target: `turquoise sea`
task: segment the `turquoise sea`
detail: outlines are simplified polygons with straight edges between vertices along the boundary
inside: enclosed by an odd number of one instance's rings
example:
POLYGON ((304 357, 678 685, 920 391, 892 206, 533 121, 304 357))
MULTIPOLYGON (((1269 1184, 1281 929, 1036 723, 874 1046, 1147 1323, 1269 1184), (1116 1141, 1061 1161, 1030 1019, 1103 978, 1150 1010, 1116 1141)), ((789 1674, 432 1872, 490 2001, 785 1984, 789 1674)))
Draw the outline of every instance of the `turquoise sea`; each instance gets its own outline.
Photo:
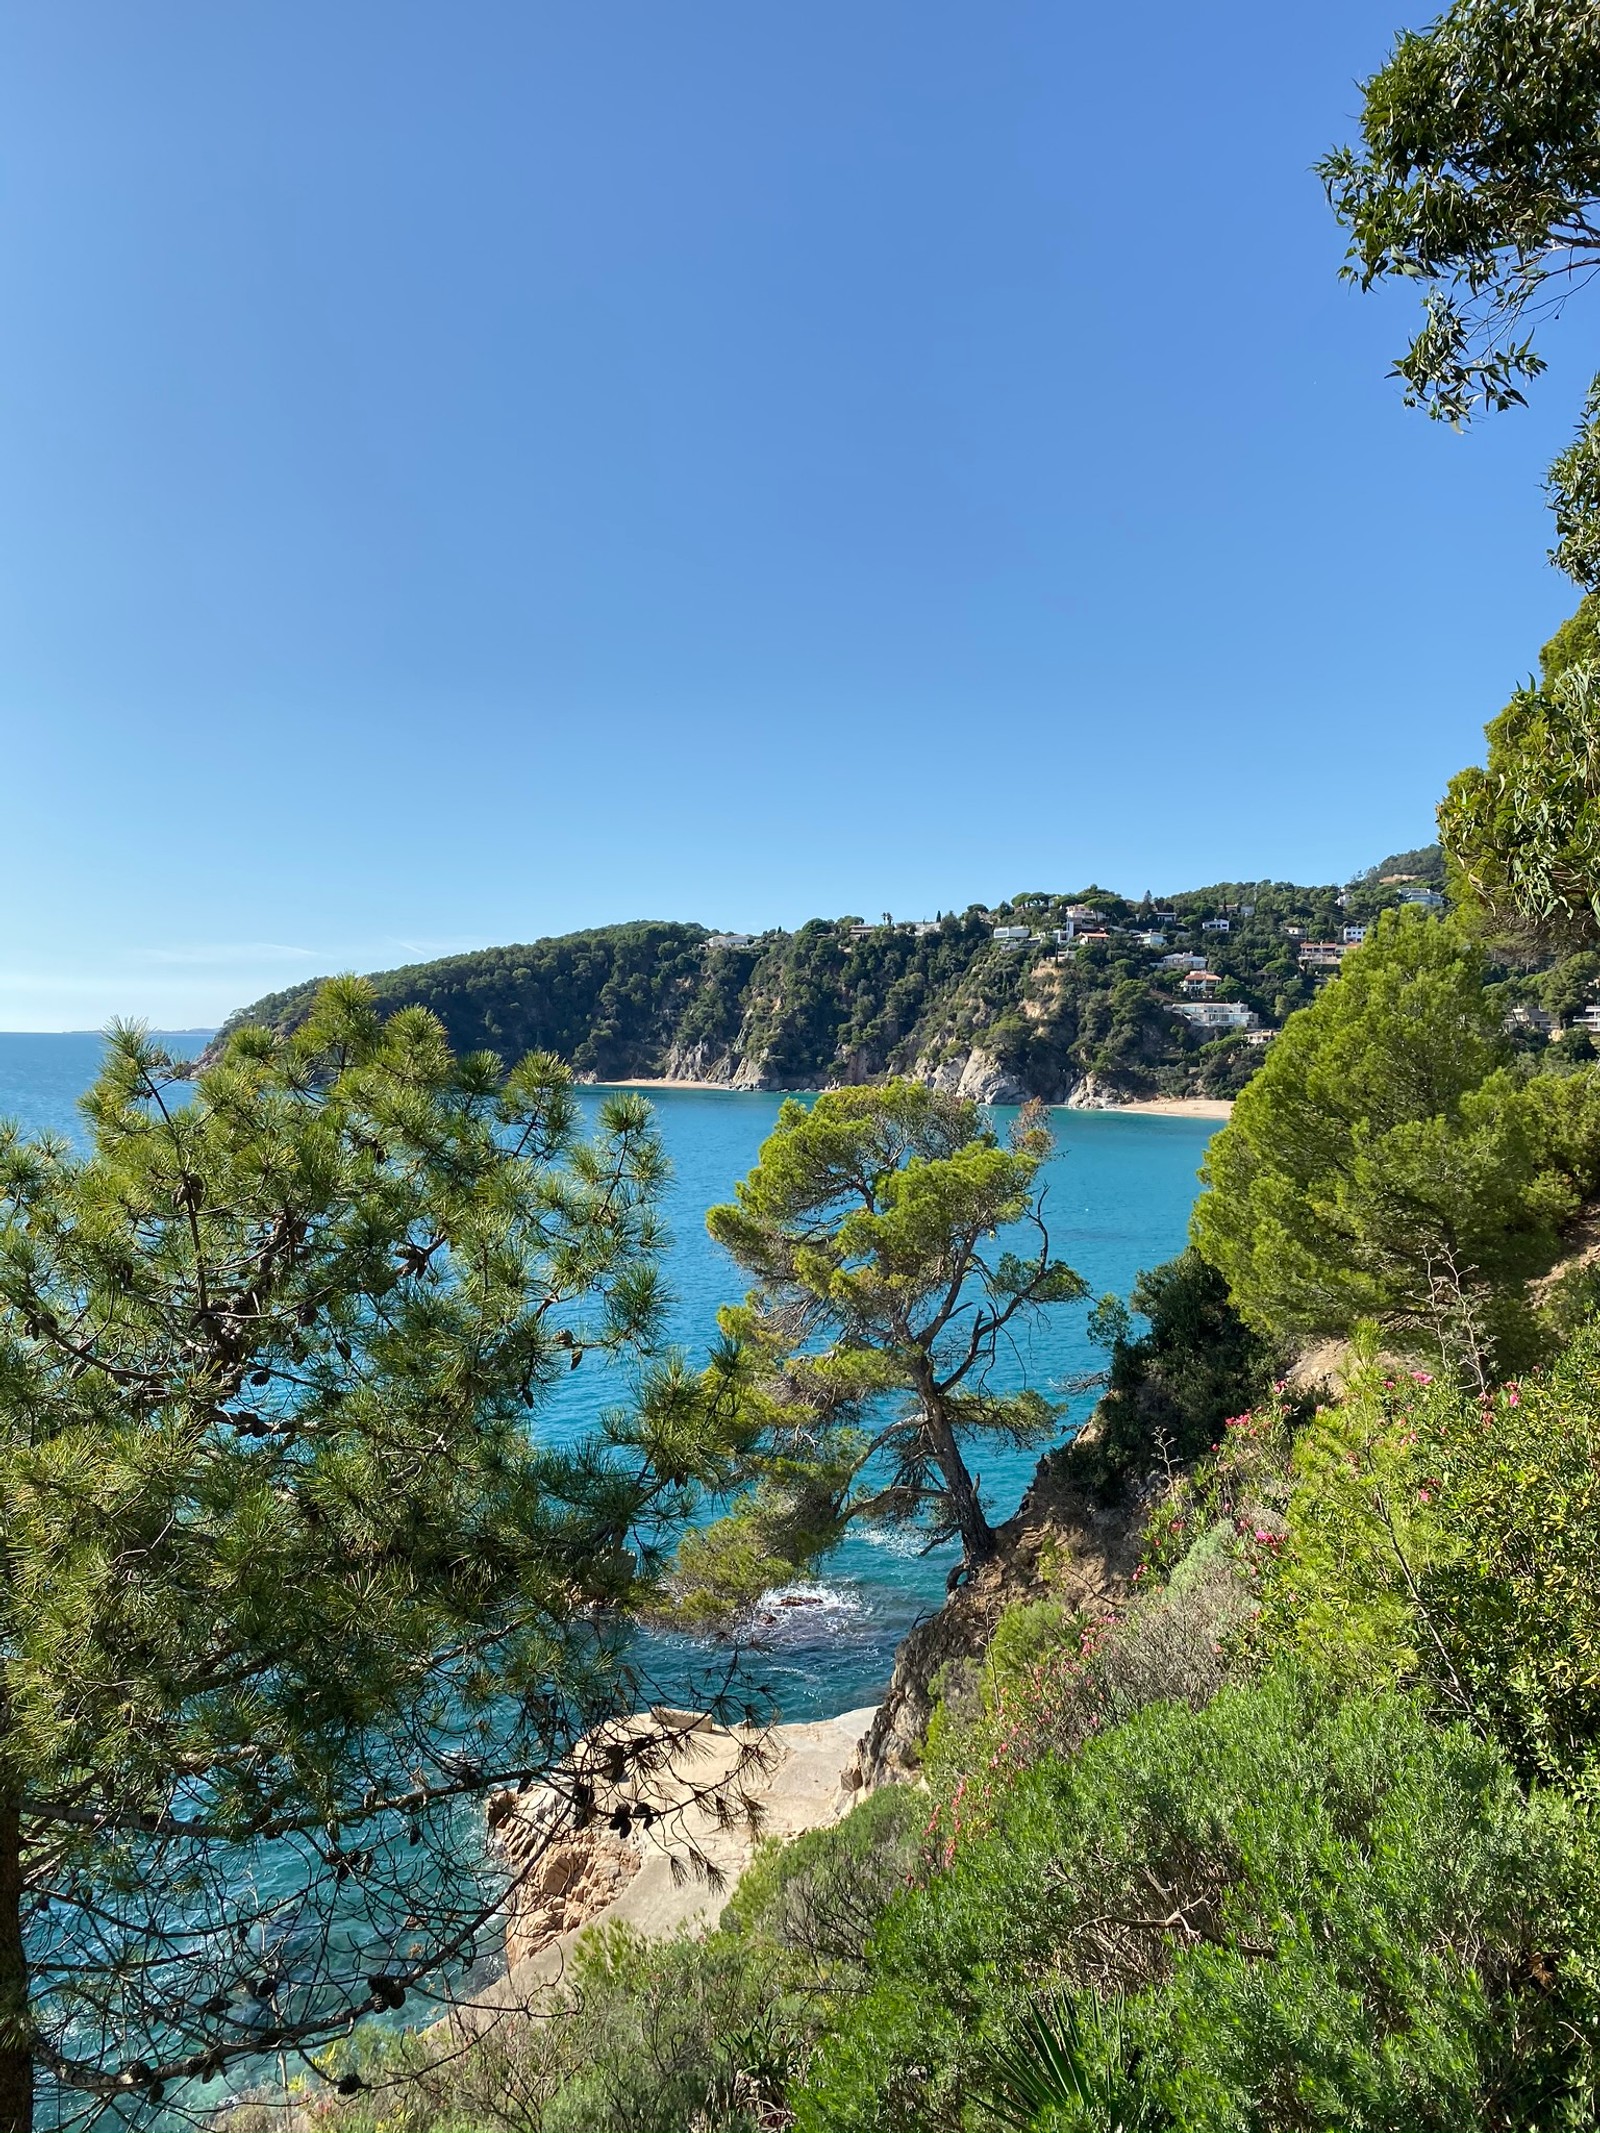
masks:
MULTIPOLYGON (((1060 1147, 1048 1170, 1045 1210, 1054 1250, 1084 1274, 1092 1294, 1128 1290, 1136 1274, 1181 1250, 1205 1145, 1216 1128, 1212 1121, 1059 1110, 1051 1114, 1060 1147)), ((769 1608, 755 1627, 751 1661, 789 1719, 822 1716, 875 1701, 886 1681, 896 1645, 917 1618, 940 1603, 953 1550, 921 1555, 907 1536, 851 1539, 816 1582, 797 1590, 811 1605, 769 1608)), ((718 1091, 651 1090, 674 1172, 668 1213, 673 1241, 667 1270, 675 1299, 672 1336, 692 1352, 714 1334, 715 1308, 739 1295, 737 1272, 704 1233, 704 1214, 752 1164, 783 1100, 779 1096, 718 1091)), ((76 1101, 94 1075, 101 1048, 98 1036, 0 1034, 0 1111, 33 1131, 79 1132, 76 1101)), ((1004 1373, 1054 1396, 1103 1360, 1084 1335, 1086 1305, 1061 1310, 1004 1360, 1004 1373)), ((562 1433, 578 1428, 625 1389, 614 1380, 582 1373, 570 1380, 540 1425, 562 1433)), ((993 1517, 1010 1515, 1032 1475, 1036 1455, 1001 1452, 980 1458, 983 1492, 993 1517)), ((711 1650, 662 1648, 654 1661, 664 1682, 715 1656, 711 1650)), ((209 1032, 173 1033, 174 1050, 198 1049, 209 1032)), ((1064 1430, 1083 1418, 1094 1396, 1075 1398, 1064 1430)))

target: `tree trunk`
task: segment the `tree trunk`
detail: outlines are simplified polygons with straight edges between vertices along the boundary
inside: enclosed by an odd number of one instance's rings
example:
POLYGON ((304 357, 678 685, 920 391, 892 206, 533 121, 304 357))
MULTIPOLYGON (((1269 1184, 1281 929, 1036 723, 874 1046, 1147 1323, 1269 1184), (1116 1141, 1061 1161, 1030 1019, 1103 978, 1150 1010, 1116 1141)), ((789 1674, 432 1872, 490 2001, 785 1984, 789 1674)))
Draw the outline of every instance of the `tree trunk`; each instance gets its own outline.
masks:
POLYGON ((996 1536, 982 1508, 978 1492, 967 1469, 935 1381, 930 1371, 919 1388, 924 1419, 934 1456, 943 1476, 953 1518, 961 1537, 966 1567, 970 1570, 993 1559, 999 1551, 996 1536))
POLYGON ((34 2083, 32 2033, 29 2011, 29 1978, 22 1923, 23 1888, 20 1803, 14 1794, 0 1793, 0 2133, 32 2133, 34 2083))

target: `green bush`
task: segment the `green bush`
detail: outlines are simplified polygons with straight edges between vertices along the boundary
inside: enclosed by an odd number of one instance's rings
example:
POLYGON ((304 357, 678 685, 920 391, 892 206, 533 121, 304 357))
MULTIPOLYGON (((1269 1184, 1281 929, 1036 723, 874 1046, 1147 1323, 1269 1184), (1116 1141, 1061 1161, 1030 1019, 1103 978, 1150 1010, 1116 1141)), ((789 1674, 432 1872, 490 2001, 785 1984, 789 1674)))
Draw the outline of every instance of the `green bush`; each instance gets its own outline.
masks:
POLYGON ((1249 1326, 1232 1304, 1223 1278, 1192 1247, 1175 1259, 1139 1275, 1130 1299, 1132 1310, 1147 1318, 1148 1331, 1133 1339, 1126 1313, 1110 1315, 1114 1329, 1108 1385, 1084 1438, 1073 1446, 1070 1470, 1098 1495, 1113 1495, 1162 1464, 1188 1463, 1216 1444, 1226 1421, 1266 1395, 1283 1358, 1280 1349, 1249 1326))
POLYGON ((1482 1399, 1425 1377, 1367 1384, 1342 1406, 1319 1417, 1297 1444, 1287 1548, 1269 1609, 1273 1621, 1336 1680, 1412 1679, 1426 1684, 1443 1709, 1464 1716, 1500 1741, 1522 1773, 1594 1794, 1600 1781, 1600 1326, 1589 1325, 1551 1370, 1482 1399))
POLYGON ((1335 2126, 1345 2133, 1458 2133, 1463 2126, 1550 2127, 1593 2123, 1597 1887, 1580 1819, 1560 1796, 1526 1801, 1501 1753, 1466 1727, 1436 1728, 1413 1702, 1395 1695, 1335 1700, 1281 1667, 1256 1684, 1227 1686, 1203 1710, 1154 1705, 1063 1761, 1046 1762, 1017 1782, 998 1820, 891 1905, 869 1948, 868 1989, 846 2005, 795 2099, 798 2126, 816 2133, 948 2133, 989 2123, 982 2105, 1039 2002, 1064 1990, 1121 2001, 1117 2067, 1098 2069, 1153 2124, 1206 2133, 1335 2126))

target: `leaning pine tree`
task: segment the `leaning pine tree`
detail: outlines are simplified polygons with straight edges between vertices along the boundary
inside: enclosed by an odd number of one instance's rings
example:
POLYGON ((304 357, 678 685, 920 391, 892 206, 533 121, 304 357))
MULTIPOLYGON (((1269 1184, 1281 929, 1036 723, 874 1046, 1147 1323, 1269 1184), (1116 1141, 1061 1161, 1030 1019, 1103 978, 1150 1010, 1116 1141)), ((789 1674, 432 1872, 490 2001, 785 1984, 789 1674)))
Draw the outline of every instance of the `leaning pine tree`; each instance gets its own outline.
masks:
POLYGON ((789 1100, 734 1203, 711 1209, 707 1227, 755 1284, 744 1304, 720 1313, 724 1344, 698 1381, 671 1367, 657 1374, 644 1406, 658 1431, 696 1410, 716 1420, 731 1508, 722 1520, 688 1537, 678 1555, 682 1590, 689 1604, 722 1610, 818 1559, 857 1521, 917 1524, 930 1544, 957 1537, 968 1570, 993 1557, 997 1544, 963 1448, 972 1442, 1042 1443, 1059 1427, 1059 1409, 1036 1390, 998 1390, 994 1381, 1003 1346, 1048 1307, 1083 1298, 1085 1282, 1051 1254, 1037 1177, 1053 1146, 1042 1105, 1024 1109, 1004 1146, 974 1105, 907 1080, 822 1094, 810 1108, 789 1100), (995 1246, 1003 1230, 1016 1230, 1025 1252, 995 1246))
POLYGON ((654 1206, 664 1162, 638 1099, 613 1100, 584 1140, 566 1071, 537 1055, 504 1078, 489 1057, 453 1058, 433 1017, 412 1009, 381 1025, 361 987, 341 982, 292 1038, 244 1030, 193 1080, 135 1032, 117 1033, 87 1106, 90 1152, 0 1133, 0 2129, 22 2133, 41 2097, 53 2125, 214 2101, 217 2077, 249 2082, 346 2034, 361 2017, 436 1996, 489 1951, 505 1880, 488 1873, 481 1842, 484 1787, 543 1778, 632 1687, 614 1619, 646 1586, 678 1480, 638 1430, 556 1449, 529 1427, 528 1409, 587 1352, 646 1344, 659 1313, 654 1206))

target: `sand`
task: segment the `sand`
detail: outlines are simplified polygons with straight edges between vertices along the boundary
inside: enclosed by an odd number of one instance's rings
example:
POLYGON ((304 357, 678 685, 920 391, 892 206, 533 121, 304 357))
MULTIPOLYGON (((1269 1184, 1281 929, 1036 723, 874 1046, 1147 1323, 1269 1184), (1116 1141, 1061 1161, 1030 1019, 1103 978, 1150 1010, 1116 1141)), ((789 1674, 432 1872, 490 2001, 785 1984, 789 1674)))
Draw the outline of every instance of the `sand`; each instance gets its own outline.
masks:
POLYGON ((1111 1115, 1139 1115, 1183 1117, 1225 1121, 1231 1116, 1233 1105, 1231 1100, 1195 1098, 1173 1098, 1131 1102, 1107 1108, 1111 1115))

